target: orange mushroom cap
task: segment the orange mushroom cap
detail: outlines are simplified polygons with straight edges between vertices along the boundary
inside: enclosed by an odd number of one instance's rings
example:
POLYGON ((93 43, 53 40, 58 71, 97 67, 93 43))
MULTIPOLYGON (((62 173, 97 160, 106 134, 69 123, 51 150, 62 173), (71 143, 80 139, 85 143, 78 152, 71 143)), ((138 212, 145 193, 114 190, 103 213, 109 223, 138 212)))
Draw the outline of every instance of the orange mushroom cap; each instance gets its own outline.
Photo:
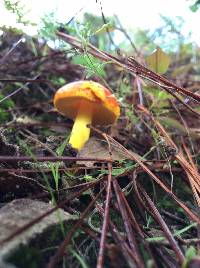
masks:
POLYGON ((74 120, 74 123, 69 142, 74 149, 80 150, 88 139, 90 134, 90 130, 87 126, 90 124, 99 124, 104 125, 113 124, 120 114, 120 109, 117 101, 115 97, 108 89, 96 82, 90 81, 79 81, 77 82, 69 83, 61 88, 57 91, 54 97, 54 105, 59 112, 74 120))
POLYGON ((78 82, 73 82, 66 85, 60 88, 56 93, 54 97, 54 105, 59 112, 65 115, 71 119, 76 118, 77 112, 79 108, 80 102, 83 101, 87 103, 94 104, 93 109, 92 124, 96 125, 97 124, 104 125, 113 124, 120 114, 120 109, 117 100, 113 94, 106 88, 100 84, 96 82, 92 81, 76 81, 78 82))

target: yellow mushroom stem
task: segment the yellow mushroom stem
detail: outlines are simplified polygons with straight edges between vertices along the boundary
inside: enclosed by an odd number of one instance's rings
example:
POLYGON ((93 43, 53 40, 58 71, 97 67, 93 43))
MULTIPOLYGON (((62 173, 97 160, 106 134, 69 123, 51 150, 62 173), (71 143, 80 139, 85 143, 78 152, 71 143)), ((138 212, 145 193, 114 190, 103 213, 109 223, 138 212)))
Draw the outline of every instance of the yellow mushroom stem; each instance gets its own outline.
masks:
POLYGON ((72 130, 69 142, 73 148, 77 149, 78 151, 82 148, 89 138, 90 134, 90 128, 87 127, 87 125, 92 123, 93 105, 93 104, 87 101, 81 101, 77 113, 72 130))

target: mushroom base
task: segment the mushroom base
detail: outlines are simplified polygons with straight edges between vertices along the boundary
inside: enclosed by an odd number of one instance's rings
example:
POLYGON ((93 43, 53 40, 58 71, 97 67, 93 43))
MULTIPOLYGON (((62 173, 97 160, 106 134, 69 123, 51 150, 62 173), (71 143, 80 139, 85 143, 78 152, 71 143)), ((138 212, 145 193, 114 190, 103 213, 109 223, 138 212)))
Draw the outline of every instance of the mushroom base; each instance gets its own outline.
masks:
POLYGON ((90 128, 87 127, 87 125, 91 124, 92 120, 93 106, 93 104, 87 101, 83 100, 80 104, 74 123, 71 134, 69 142, 73 148, 79 150, 82 148, 89 138, 90 134, 90 128))

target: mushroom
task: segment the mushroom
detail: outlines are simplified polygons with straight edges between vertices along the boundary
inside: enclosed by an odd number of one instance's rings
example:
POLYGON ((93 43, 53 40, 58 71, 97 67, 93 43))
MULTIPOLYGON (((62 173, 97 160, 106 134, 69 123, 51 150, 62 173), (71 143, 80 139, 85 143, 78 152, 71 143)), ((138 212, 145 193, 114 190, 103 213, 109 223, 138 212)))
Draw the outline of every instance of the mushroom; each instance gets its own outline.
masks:
POLYGON ((58 112, 74 120, 74 124, 72 130, 69 142, 74 149, 80 150, 84 145, 89 138, 90 134, 90 128, 88 128, 88 124, 99 125, 104 125, 113 124, 120 115, 120 109, 117 100, 113 94, 106 88, 100 84, 96 82, 92 81, 76 81, 68 84, 60 88, 56 93, 54 97, 54 105, 58 112))

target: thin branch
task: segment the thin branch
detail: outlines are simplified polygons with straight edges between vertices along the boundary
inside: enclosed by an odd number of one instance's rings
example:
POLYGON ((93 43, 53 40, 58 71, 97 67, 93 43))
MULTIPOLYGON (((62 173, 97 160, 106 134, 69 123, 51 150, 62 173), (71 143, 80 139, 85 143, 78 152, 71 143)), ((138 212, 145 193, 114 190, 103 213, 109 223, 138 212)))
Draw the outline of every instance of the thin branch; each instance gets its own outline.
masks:
MULTIPOLYGON (((98 49, 94 46, 90 44, 87 44, 88 49, 87 52, 96 57, 101 59, 105 61, 111 61, 121 67, 130 72, 138 75, 143 78, 148 80, 156 84, 160 87, 164 89, 170 89, 175 91, 180 94, 184 95, 193 99, 197 101, 198 102, 200 102, 200 96, 184 88, 177 85, 170 81, 166 78, 156 73, 144 66, 138 62, 132 57, 130 57, 126 60, 127 59, 123 60, 118 58, 106 52, 102 51, 98 49)), ((75 47, 83 51, 81 40, 61 32, 57 32, 57 35, 75 47)))
POLYGON ((15 162, 22 161, 20 162, 30 161, 47 162, 45 161, 52 162, 61 161, 65 162, 72 161, 84 161, 101 162, 111 163, 114 161, 110 159, 97 158, 91 157, 71 157, 63 156, 57 157, 51 156, 45 157, 41 157, 33 156, 35 157, 23 156, 0 156, 0 162, 15 162))
POLYGON ((87 207, 83 212, 80 217, 80 218, 76 223, 71 229, 57 250, 55 254, 50 260, 46 267, 47 268, 54 268, 56 264, 62 256, 66 253, 67 247, 72 237, 76 231, 79 226, 83 223, 83 221, 90 211, 92 207, 97 200, 99 198, 103 191, 105 187, 96 195, 96 196, 90 203, 87 207))
POLYGON ((111 190, 112 172, 112 167, 111 163, 108 163, 108 168, 109 172, 108 176, 107 187, 106 192, 107 192, 105 204, 104 215, 104 219, 102 229, 102 233, 100 242, 100 246, 99 251, 97 263, 97 268, 102 268, 103 266, 104 258, 104 254, 106 241, 106 237, 108 228, 109 220, 109 210, 111 195, 111 190))
POLYGON ((170 243, 181 265, 184 261, 184 256, 180 248, 179 247, 177 242, 173 236, 165 222, 161 216, 158 210, 148 195, 141 186, 139 188, 146 200, 150 209, 152 215, 159 224, 163 231, 166 237, 170 243))

